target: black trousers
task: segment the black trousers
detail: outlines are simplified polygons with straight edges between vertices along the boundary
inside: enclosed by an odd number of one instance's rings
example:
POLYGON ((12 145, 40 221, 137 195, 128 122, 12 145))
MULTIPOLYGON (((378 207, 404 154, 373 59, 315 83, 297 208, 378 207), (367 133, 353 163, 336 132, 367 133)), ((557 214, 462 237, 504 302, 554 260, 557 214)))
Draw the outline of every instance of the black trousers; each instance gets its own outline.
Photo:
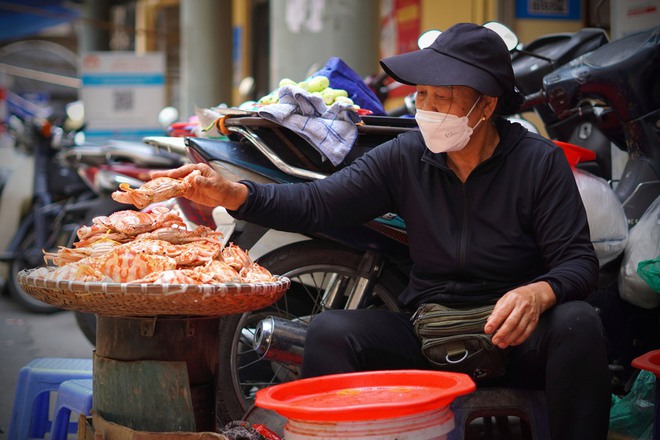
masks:
MULTIPOLYGON (((607 439, 611 393, 605 337, 599 316, 590 304, 578 300, 558 305, 543 313, 533 334, 521 345, 511 348, 506 376, 477 384, 483 386, 493 385, 545 390, 552 439, 607 439)), ((419 340, 414 333, 409 314, 367 309, 359 310, 332 310, 321 313, 311 321, 306 337, 302 371, 304 377, 359 371, 398 369, 428 369, 429 365, 421 353, 419 340)))

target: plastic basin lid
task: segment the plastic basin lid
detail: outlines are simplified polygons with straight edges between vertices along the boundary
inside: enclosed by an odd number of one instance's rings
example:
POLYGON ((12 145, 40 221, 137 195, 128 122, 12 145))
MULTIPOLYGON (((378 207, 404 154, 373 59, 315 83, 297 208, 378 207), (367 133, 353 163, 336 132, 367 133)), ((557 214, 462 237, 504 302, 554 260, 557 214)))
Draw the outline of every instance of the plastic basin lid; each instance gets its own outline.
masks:
POLYGON ((287 418, 305 421, 361 421, 379 419, 394 418, 439 409, 447 406, 458 396, 472 392, 476 387, 471 378, 465 374, 436 371, 416 370, 385 370, 331 375, 288 382, 259 390, 256 395, 255 406, 273 410, 287 418))
POLYGON ((645 354, 634 359, 631 363, 633 367, 644 370, 652 372, 656 377, 660 377, 660 350, 654 350, 648 352, 645 354))

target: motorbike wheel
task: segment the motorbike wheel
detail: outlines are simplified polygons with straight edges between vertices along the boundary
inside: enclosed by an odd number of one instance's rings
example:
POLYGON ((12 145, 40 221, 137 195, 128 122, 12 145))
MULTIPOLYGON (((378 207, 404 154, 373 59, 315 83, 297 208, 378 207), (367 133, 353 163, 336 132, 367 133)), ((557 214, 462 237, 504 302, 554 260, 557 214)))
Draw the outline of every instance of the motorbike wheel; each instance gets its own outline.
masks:
MULTIPOLYGON (((285 276, 291 280, 291 287, 281 299, 270 307, 255 311, 223 317, 220 324, 218 383, 216 398, 216 415, 219 427, 231 421, 241 419, 252 405, 257 391, 261 388, 296 379, 300 376, 297 368, 263 359, 252 347, 256 324, 268 316, 276 316, 288 319, 297 319, 307 322, 323 309, 321 301, 324 290, 331 286, 346 285, 350 287, 356 280, 355 275, 363 254, 332 243, 315 240, 294 243, 275 250, 261 257, 257 262, 275 274, 285 276)), ((385 268, 365 307, 399 310, 396 298, 405 286, 405 280, 395 272, 385 268)))
MULTIPOLYGON (((10 273, 8 281, 8 289, 12 298, 22 306, 33 313, 50 314, 63 310, 41 301, 28 294, 22 287, 18 281, 18 272, 27 269, 33 268, 33 265, 21 258, 17 258, 10 263, 10 273)), ((34 230, 27 233, 19 246, 21 251, 31 249, 34 245, 35 239, 34 230)))

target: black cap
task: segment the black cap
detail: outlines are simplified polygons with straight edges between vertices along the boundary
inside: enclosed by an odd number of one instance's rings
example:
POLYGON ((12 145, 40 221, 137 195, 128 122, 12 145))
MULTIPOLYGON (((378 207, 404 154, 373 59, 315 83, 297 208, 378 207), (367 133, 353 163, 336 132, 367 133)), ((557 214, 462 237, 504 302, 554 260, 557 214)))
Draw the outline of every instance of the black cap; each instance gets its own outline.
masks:
POLYGON ((423 49, 383 59, 380 63, 385 72, 401 83, 412 85, 445 86, 457 85, 470 87, 485 95, 499 97, 497 112, 501 114, 515 114, 524 101, 523 97, 514 85, 514 75, 511 63, 511 56, 502 38, 491 29, 471 23, 459 23, 442 32, 431 45, 423 49))

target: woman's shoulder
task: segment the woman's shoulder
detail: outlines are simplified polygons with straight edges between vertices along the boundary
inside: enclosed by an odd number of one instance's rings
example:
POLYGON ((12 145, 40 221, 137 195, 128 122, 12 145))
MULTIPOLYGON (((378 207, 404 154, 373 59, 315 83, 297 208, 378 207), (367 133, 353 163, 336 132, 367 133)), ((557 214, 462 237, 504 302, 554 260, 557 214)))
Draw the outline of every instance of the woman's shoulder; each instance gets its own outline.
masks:
POLYGON ((383 155, 395 157, 418 156, 424 151, 425 145, 421 133, 417 130, 410 130, 399 135, 373 148, 372 153, 379 155, 383 155))
POLYGON ((509 153, 515 154, 524 157, 526 160, 533 159, 551 158, 562 151, 553 141, 539 134, 528 130, 518 123, 507 121, 501 128, 501 133, 509 147, 509 153))
POLYGON ((391 144, 395 148, 408 147, 413 146, 420 147, 424 147, 423 138, 420 131, 415 129, 401 133, 390 141, 389 141, 384 144, 391 144))

